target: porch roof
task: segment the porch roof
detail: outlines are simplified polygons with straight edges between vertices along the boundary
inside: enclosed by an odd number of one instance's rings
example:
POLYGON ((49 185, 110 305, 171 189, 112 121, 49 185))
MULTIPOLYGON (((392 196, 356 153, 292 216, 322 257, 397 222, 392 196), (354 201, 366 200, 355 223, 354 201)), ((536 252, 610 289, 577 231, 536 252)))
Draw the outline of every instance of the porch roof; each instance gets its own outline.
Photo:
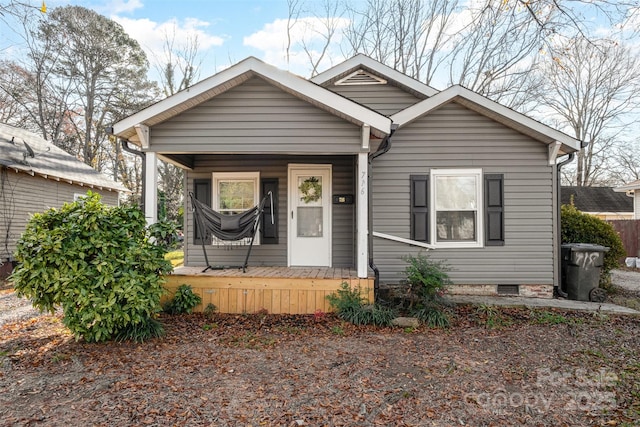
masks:
POLYGON ((113 134, 140 145, 135 126, 142 125, 148 127, 161 123, 175 116, 241 84, 253 77, 257 76, 286 92, 303 100, 321 109, 359 126, 368 125, 372 134, 376 137, 382 138, 390 133, 391 120, 387 117, 298 76, 271 66, 253 57, 250 57, 221 72, 203 80, 188 88, 142 110, 118 122, 113 125, 113 134))
POLYGON ((468 108, 546 144, 552 147, 557 141, 560 145, 558 154, 568 154, 580 150, 581 142, 574 138, 516 111, 502 105, 459 85, 454 85, 427 99, 405 109, 391 116, 392 121, 402 127, 450 102, 456 102, 468 108))

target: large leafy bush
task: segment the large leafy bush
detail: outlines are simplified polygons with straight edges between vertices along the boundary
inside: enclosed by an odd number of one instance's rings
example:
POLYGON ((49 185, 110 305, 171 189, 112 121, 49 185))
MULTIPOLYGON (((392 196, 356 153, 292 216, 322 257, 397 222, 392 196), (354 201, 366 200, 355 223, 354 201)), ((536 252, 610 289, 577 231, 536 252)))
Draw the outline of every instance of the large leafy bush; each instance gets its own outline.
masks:
POLYGON ((606 276, 613 269, 619 267, 621 258, 625 257, 625 250, 622 241, 620 237, 611 224, 592 215, 586 214, 578 210, 572 205, 563 205, 561 208, 561 238, 563 244, 570 243, 584 243, 595 244, 609 247, 609 251, 604 254, 604 263, 601 271, 606 276))
POLYGON ((147 227, 144 215, 138 208, 129 206, 109 207, 102 204, 99 195, 90 193, 79 201, 33 215, 17 245, 16 258, 19 264, 12 276, 17 294, 31 299, 34 306, 43 311, 52 311, 61 306, 64 314, 63 322, 76 336, 90 342, 109 340, 118 337, 127 337, 140 341, 163 333, 154 318, 160 310, 160 298, 163 292, 164 275, 171 270, 171 263, 164 259, 165 248, 157 244, 159 240, 154 234, 154 229, 163 227, 147 227))

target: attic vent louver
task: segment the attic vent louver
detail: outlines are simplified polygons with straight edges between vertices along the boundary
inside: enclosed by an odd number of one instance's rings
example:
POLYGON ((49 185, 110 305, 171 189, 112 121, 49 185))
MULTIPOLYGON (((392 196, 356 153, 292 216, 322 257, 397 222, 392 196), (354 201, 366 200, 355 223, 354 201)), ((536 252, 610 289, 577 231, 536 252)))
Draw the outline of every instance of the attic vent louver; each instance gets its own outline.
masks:
POLYGON ((339 80, 334 85, 381 85, 388 84, 386 80, 373 75, 361 69, 358 70, 339 80))

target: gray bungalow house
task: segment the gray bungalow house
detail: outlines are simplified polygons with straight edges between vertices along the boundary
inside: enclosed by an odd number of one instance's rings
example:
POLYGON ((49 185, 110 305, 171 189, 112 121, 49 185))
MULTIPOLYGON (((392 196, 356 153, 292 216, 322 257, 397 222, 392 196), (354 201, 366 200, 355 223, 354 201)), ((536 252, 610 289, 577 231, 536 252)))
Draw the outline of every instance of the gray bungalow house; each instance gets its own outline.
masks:
POLYGON ((185 267, 176 283, 190 283, 203 297, 203 306, 212 301, 221 311, 246 312, 264 308, 272 312, 306 313, 326 309, 325 295, 345 281, 371 289, 382 283, 398 283, 405 277, 403 256, 428 251, 430 257, 448 261, 454 292, 551 297, 558 283, 559 169, 581 146, 577 140, 462 87, 456 85, 440 92, 366 56, 358 55, 308 80, 249 58, 113 125, 112 132, 126 144, 136 144, 145 155, 146 212, 150 221, 155 221, 158 157, 186 169, 185 186, 198 200, 220 212, 238 212, 257 204, 269 190, 275 196, 273 225, 265 219, 246 271, 200 272, 206 264, 201 244, 216 264, 240 264, 245 252, 231 244, 208 236, 202 242, 195 226, 189 198, 185 197, 185 267))
POLYGON ((17 241, 24 229, 31 214, 44 211, 50 208, 57 208, 68 202, 72 202, 80 196, 84 195, 90 190, 101 195, 103 203, 110 205, 118 205, 119 193, 128 191, 125 187, 102 174, 34 133, 6 124, 0 123, 0 261, 4 275, 11 270, 5 267, 12 257, 17 241))

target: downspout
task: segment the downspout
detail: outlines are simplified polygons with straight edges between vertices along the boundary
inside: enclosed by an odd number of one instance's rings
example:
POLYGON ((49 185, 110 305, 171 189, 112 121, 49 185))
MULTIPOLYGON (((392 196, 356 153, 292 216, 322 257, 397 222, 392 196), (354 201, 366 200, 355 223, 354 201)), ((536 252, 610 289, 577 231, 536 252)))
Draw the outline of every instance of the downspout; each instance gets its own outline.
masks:
MULTIPOLYGON (((557 186, 556 195, 558 214, 557 230, 558 246, 557 251, 559 263, 560 271, 559 277, 560 281, 556 289, 558 295, 564 298, 568 298, 568 294, 562 291, 562 259, 561 226, 561 171, 562 167, 571 162, 572 162, 575 157, 575 153, 569 153, 567 158, 556 165, 557 169, 557 186)), ((581 148, 585 148, 589 143, 583 141, 581 144, 581 148)))
POLYGON ((378 299, 380 275, 379 270, 375 264, 373 254, 373 188, 372 182, 373 170, 372 161, 376 158, 386 153, 390 150, 392 141, 391 138, 397 129, 399 124, 392 123, 390 134, 386 136, 380 145, 378 150, 368 156, 368 209, 368 226, 369 230, 368 235, 368 263, 374 274, 374 298, 378 299))
POLYGON ((145 153, 142 151, 134 149, 129 146, 130 142, 127 140, 121 139, 122 147, 126 152, 133 154, 140 157, 142 162, 142 181, 141 198, 140 207, 142 212, 146 212, 145 209, 145 192, 146 168, 145 153))

